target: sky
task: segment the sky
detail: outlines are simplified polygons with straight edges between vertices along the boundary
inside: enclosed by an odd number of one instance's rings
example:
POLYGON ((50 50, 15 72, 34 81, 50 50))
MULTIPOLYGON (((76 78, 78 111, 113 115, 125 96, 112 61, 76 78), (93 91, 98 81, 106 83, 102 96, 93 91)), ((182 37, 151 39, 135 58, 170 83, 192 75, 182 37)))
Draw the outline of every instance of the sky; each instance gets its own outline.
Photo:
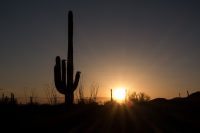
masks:
POLYGON ((1 0, 0 5, 0 92, 14 92, 19 96, 24 96, 24 88, 31 88, 37 90, 37 94, 41 96, 44 94, 44 89, 47 84, 53 84, 53 68, 55 64, 55 58, 58 54, 62 58, 67 58, 67 20, 66 11, 72 10, 74 15, 74 71, 81 71, 81 81, 85 88, 87 96, 91 84, 95 83, 99 84, 99 89, 98 96, 106 97, 110 95, 110 90, 119 87, 125 87, 131 91, 144 92, 152 98, 161 97, 170 98, 177 97, 179 93, 183 96, 186 96, 186 91, 193 92, 200 91, 200 25, 200 1, 187 0, 137 0, 139 1, 131 0, 64 0, 1 0))

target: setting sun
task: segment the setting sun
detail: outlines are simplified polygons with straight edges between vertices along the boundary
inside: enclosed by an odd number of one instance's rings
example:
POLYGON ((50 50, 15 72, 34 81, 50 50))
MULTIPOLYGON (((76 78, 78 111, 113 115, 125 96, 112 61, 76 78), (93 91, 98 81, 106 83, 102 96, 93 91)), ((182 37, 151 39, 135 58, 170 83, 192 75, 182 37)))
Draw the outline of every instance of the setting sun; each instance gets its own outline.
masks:
POLYGON ((125 100, 126 95, 126 91, 125 88, 116 88, 113 93, 113 98, 118 101, 122 101, 125 100))

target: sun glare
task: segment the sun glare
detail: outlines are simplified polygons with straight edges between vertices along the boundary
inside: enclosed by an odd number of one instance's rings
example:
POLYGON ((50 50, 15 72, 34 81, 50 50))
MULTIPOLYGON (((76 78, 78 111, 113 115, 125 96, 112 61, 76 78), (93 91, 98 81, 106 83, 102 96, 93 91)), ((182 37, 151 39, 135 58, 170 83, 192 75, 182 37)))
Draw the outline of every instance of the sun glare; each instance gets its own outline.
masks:
POLYGON ((115 90, 114 88, 113 97, 114 99, 120 102, 124 101, 126 97, 126 89, 124 88, 116 88, 115 90))

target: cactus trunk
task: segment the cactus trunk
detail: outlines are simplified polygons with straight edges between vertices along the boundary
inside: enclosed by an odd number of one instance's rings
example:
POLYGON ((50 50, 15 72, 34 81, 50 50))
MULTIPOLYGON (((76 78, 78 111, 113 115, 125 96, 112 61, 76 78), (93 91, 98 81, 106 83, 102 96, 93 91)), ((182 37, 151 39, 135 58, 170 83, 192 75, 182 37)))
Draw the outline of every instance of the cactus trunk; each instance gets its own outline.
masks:
POLYGON ((56 57, 56 64, 54 68, 54 77, 55 85, 57 89, 60 93, 65 95, 65 103, 68 104, 73 104, 74 96, 74 92, 76 89, 77 88, 80 76, 80 72, 79 71, 77 72, 75 77, 75 81, 73 83, 73 16, 72 11, 69 11, 68 16, 68 49, 67 66, 67 84, 66 81, 66 65, 65 60, 62 60, 62 66, 61 64, 61 60, 59 56, 56 57))
POLYGON ((69 98, 70 103, 74 102, 73 101, 73 15, 71 11, 70 11, 68 15, 68 51, 67 66, 67 88, 70 88, 68 89, 69 91, 69 96, 66 97, 69 98))

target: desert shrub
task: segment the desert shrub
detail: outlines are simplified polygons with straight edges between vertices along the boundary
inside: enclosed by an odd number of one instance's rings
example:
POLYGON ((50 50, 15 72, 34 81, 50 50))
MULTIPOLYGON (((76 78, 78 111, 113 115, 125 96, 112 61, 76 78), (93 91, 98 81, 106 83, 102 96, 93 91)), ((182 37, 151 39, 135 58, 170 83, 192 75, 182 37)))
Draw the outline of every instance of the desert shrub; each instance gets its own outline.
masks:
POLYGON ((90 92, 89 103, 96 103, 98 93, 99 85, 98 83, 92 83, 91 87, 90 88, 90 92))
POLYGON ((17 103, 17 99, 15 97, 14 93, 11 93, 9 98, 9 96, 5 96, 3 92, 1 99, 0 97, 0 104, 12 105, 16 105, 17 103))
POLYGON ((47 84, 45 88, 44 89, 47 99, 49 104, 54 105, 58 104, 58 98, 56 89, 53 84, 47 84))
POLYGON ((149 96, 143 92, 138 93, 134 92, 130 94, 128 98, 129 100, 130 101, 134 103, 144 103, 149 101, 150 100, 150 96, 149 96))
POLYGON ((84 97, 84 89, 85 91, 84 86, 81 81, 80 84, 78 88, 77 100, 78 104, 85 104, 86 103, 86 99, 84 97))

